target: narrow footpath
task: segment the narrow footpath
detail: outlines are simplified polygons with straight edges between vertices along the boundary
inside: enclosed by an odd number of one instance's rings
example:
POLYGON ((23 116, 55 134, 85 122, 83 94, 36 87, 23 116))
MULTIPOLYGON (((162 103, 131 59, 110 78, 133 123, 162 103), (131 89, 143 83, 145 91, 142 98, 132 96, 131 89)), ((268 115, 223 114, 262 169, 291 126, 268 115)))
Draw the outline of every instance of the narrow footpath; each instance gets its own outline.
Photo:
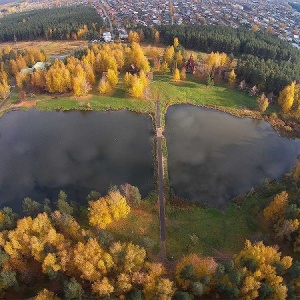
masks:
POLYGON ((165 209, 164 186, 163 166, 162 145, 161 143, 162 139, 162 130, 160 122, 160 105, 159 101, 156 101, 156 128, 157 150, 158 173, 158 198, 159 210, 160 232, 160 258, 163 263, 166 259, 166 240, 165 219, 165 209))

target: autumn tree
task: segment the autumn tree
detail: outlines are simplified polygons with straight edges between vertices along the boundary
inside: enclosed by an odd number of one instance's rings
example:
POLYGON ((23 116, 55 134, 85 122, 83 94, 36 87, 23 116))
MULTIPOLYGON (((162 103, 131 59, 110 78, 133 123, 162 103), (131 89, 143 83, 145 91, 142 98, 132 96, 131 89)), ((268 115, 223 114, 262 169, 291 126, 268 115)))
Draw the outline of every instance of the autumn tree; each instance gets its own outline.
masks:
POLYGON ((98 228, 103 229, 110 223, 114 220, 118 220, 120 218, 127 216, 130 211, 130 207, 127 205, 126 200, 120 193, 119 191, 110 191, 106 197, 103 197, 95 201, 89 201, 89 212, 88 216, 90 225, 98 228))
POLYGON ((3 99, 7 97, 9 95, 10 91, 10 87, 7 82, 8 81, 2 81, 4 82, 0 83, 0 97, 3 99))
POLYGON ((143 83, 137 75, 134 75, 131 80, 131 84, 129 89, 128 91, 131 96, 135 98, 142 98, 142 97, 144 93, 144 89, 145 87, 143 83))
POLYGON ((108 49, 101 49, 97 55, 96 54, 95 65, 95 71, 99 73, 108 71, 108 69, 111 69, 117 72, 118 66, 117 62, 114 56, 112 56, 108 49))
POLYGON ((74 263, 80 273, 80 277, 85 280, 92 282, 97 281, 102 278, 110 271, 114 264, 111 255, 104 250, 94 238, 90 238, 85 244, 81 242, 77 243, 74 249, 74 263))
POLYGON ((106 78, 108 82, 112 88, 115 88, 118 82, 118 76, 117 72, 111 69, 108 69, 106 78))
POLYGON ((179 46, 179 42, 178 37, 174 37, 173 44, 173 45, 175 49, 179 46))
POLYGON ((32 73, 31 78, 31 83, 33 86, 41 91, 43 91, 46 87, 46 70, 39 70, 39 69, 32 73))
POLYGON ((184 66, 181 70, 180 74, 180 78, 181 80, 185 80, 186 78, 186 69, 184 66))
POLYGON ((166 74, 169 68, 168 64, 165 60, 160 66, 160 71, 162 74, 166 74))
POLYGON ((100 94, 106 94, 111 92, 112 91, 112 87, 111 86, 106 78, 102 78, 99 82, 98 86, 98 90, 100 94))
POLYGON ((272 287, 272 289, 268 295, 270 299, 286 299, 287 295, 287 287, 283 282, 283 276, 292 265, 292 258, 288 256, 281 257, 281 254, 276 247, 266 246, 261 242, 253 244, 246 240, 245 248, 236 255, 234 260, 235 264, 246 268, 240 270, 244 273, 240 289, 240 299, 255 299, 259 296, 261 291, 260 288, 263 284, 272 287))
POLYGON ((154 39, 155 43, 159 43, 160 37, 159 30, 158 32, 155 28, 154 33, 154 39))
POLYGON ((175 68, 173 74, 173 81, 176 82, 180 81, 180 72, 178 68, 175 68))
POLYGON ((279 194, 277 194, 270 204, 264 209, 263 214, 266 220, 274 224, 275 223, 281 218, 288 203, 288 193, 285 191, 284 191, 279 194))
POLYGON ((294 80, 290 85, 286 86, 279 94, 278 100, 278 104, 280 105, 282 109, 285 113, 289 112, 293 105, 294 101, 295 91, 295 87, 296 83, 294 80))
POLYGON ((66 67, 62 61, 56 60, 55 62, 46 73, 46 89, 51 93, 59 92, 60 93, 66 92, 70 90, 71 88, 71 77, 70 72, 66 67))
MULTIPOLYGON (((200 257, 195 254, 191 254, 186 256, 180 260, 177 264, 176 269, 176 279, 179 285, 185 290, 189 289, 190 290, 196 287, 196 283, 200 281, 205 277, 211 279, 217 267, 217 263, 215 262, 213 258, 207 257, 200 257)), ((207 290, 204 291, 204 285, 203 288, 203 293, 209 291, 207 290)))
POLYGON ((236 82, 236 75, 234 69, 233 69, 229 72, 228 77, 228 84, 230 87, 234 87, 236 82))
POLYGON ((264 93, 263 92, 261 96, 257 98, 256 103, 257 101, 258 108, 261 113, 265 112, 269 105, 269 101, 267 97, 266 97, 264 93))
POLYGON ((18 72, 16 75, 16 82, 19 89, 25 89, 27 86, 30 80, 30 75, 28 73, 18 72))
POLYGON ((85 95, 90 91, 91 87, 87 79, 85 70, 84 69, 80 64, 77 64, 74 68, 71 79, 72 83, 72 87, 74 94, 74 95, 78 96, 85 95))
POLYGON ((55 296, 54 292, 52 292, 44 288, 44 289, 39 292, 33 299, 36 300, 60 300, 60 298, 56 296, 55 296))
POLYGON ((175 52, 174 46, 170 46, 166 48, 164 54, 164 61, 168 63, 169 68, 173 68, 173 64, 174 60, 175 52))
POLYGON ((114 289, 114 287, 107 277, 105 277, 101 280, 95 281, 92 285, 92 292, 98 296, 102 298, 104 297, 108 297, 113 293, 114 289))
POLYGON ((140 41, 140 34, 139 36, 138 32, 131 30, 130 29, 128 36, 128 41, 131 43, 136 42, 134 43, 139 43, 140 41))

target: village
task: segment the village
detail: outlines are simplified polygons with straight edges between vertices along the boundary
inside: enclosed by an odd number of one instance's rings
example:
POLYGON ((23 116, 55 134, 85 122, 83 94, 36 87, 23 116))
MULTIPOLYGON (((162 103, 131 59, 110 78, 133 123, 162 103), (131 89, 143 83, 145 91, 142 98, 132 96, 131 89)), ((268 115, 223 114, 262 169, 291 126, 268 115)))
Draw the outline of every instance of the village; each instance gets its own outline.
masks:
POLYGON ((38 9, 74 5, 93 5, 105 20, 109 18, 116 28, 121 28, 121 34, 127 35, 123 27, 129 28, 138 25, 149 26, 171 24, 220 25, 230 26, 236 28, 241 26, 248 27, 249 29, 266 31, 292 43, 299 48, 300 18, 300 13, 293 9, 287 2, 276 0, 235 0, 231 1, 223 0, 164 0, 166 1, 155 0, 151 1, 145 0, 138 1, 134 0, 123 1, 113 0, 98 1, 94 0, 46 0, 42 1, 30 0, 31 1, 15 2, 0 6, 0 17, 10 13, 14 13, 38 9))

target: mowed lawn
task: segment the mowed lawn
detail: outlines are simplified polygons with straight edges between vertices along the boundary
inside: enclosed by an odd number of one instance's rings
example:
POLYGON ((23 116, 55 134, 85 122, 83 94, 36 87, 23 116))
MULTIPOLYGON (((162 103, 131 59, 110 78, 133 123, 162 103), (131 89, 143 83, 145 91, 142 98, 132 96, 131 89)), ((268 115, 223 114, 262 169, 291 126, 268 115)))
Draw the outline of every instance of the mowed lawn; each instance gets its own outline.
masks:
POLYGON ((221 106, 234 109, 237 108, 242 108, 255 109, 257 106, 256 97, 250 97, 245 91, 241 91, 236 88, 228 88, 225 83, 209 87, 199 81, 200 80, 189 74, 187 76, 187 80, 178 82, 177 83, 172 81, 172 76, 168 75, 159 75, 155 76, 155 80, 151 83, 151 87, 154 96, 155 96, 164 103, 168 105, 178 103, 189 103, 197 105, 202 105, 221 106))

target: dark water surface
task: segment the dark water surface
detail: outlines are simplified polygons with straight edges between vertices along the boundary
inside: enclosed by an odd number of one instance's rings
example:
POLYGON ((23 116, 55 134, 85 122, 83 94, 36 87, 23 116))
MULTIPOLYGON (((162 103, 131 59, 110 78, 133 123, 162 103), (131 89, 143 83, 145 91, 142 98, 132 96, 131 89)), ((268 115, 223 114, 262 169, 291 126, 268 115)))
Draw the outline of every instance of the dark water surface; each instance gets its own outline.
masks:
POLYGON ((108 112, 82 112, 78 111, 66 112, 41 112, 32 109, 26 112, 22 111, 11 112, 3 116, 0 120, 0 206, 8 205, 18 209, 22 202, 23 198, 28 196, 40 201, 47 197, 51 199, 56 199, 57 194, 61 188, 74 200, 85 203, 85 198, 92 189, 105 194, 110 185, 117 185, 127 182, 138 187, 144 197, 153 189, 153 161, 151 137, 154 133, 150 116, 137 114, 128 111, 108 112))
POLYGON ((183 198, 221 208, 225 208, 232 197, 248 191, 254 186, 262 183, 265 178, 278 178, 290 170, 300 152, 300 141, 288 139, 280 136, 267 122, 254 120, 249 118, 237 118, 222 112, 188 105, 175 105, 168 109, 166 117, 166 126, 165 135, 167 142, 169 157, 168 156, 169 175, 173 189, 177 195, 183 198))

